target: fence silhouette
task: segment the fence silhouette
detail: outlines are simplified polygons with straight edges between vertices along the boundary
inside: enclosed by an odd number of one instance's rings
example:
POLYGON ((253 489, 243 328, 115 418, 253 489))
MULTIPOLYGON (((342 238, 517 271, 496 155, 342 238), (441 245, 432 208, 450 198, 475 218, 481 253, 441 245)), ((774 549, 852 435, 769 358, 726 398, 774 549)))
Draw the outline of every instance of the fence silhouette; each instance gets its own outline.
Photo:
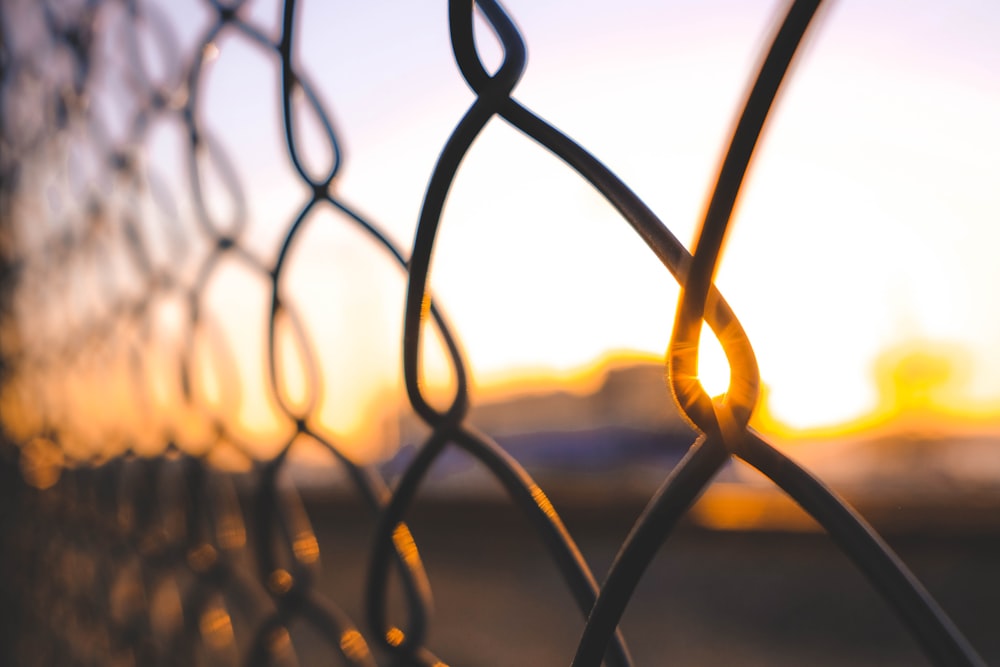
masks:
POLYGON ((154 7, 132 0, 30 3, 11 0, 3 5, 2 119, 3 318, 4 456, 38 491, 10 479, 3 529, 9 545, 7 595, 22 610, 9 641, 18 664, 190 664, 207 659, 230 664, 295 664, 291 623, 305 623, 346 664, 444 665, 429 644, 431 586, 406 516, 431 467, 446 448, 458 448, 489 470, 533 527, 570 591, 584 624, 573 666, 633 664, 618 625, 643 574, 685 512, 732 456, 758 469, 815 518, 891 606, 932 661, 941 665, 983 665, 975 651, 903 563, 856 512, 747 425, 758 398, 759 378, 751 343, 713 281, 733 207, 769 110, 821 2, 794 1, 776 29, 732 136, 693 250, 689 251, 627 185, 584 148, 516 101, 516 87, 526 67, 526 44, 514 22, 497 1, 450 2, 448 18, 454 58, 475 99, 444 145, 427 188, 412 249, 399 248, 382 229, 336 196, 342 162, 339 140, 328 110, 295 59, 297 2, 285 0, 280 38, 274 41, 245 17, 239 2, 205 1, 211 23, 190 52, 181 52, 169 22, 154 7), (472 142, 492 118, 501 118, 575 170, 611 203, 682 287, 665 363, 676 404, 700 435, 638 517, 600 585, 545 493, 504 449, 470 422, 469 380, 457 337, 429 290, 430 265, 445 200, 472 142), (403 348, 405 387, 410 404, 430 432, 392 488, 373 465, 362 464, 313 426, 318 389, 316 349, 285 287, 291 249, 321 204, 336 208, 396 263, 407 278, 403 348), (236 32, 281 64, 280 99, 288 158, 309 196, 285 228, 275 260, 268 264, 246 249, 247 202, 231 158, 202 123, 204 63, 218 37, 236 32), (227 365, 225 346, 213 343, 212 317, 202 300, 207 286, 225 260, 234 260, 269 286, 267 384, 294 434, 276 456, 265 458, 240 442, 196 388, 197 346, 209 340, 216 364, 227 365), (306 436, 334 455, 377 526, 368 559, 364 618, 352 618, 317 588, 318 542, 296 492, 278 486, 293 443, 306 436), (128 392, 149 406, 154 374, 147 356, 156 339, 155 303, 171 298, 184 306, 172 375, 184 391, 186 409, 211 426, 193 447, 165 432, 151 456, 125 430, 93 430, 57 392, 66 383, 120 357, 128 360, 128 392), (171 191, 141 151, 152 123, 163 116, 183 124, 187 183, 198 229, 186 235, 171 191), (421 382, 421 351, 427 325, 444 344, 455 380, 454 394, 445 410, 434 406, 421 382), (703 320, 721 341, 732 370, 729 392, 713 401, 697 380, 697 361, 703 320), (120 67, 128 101, 124 137, 115 137, 96 102, 109 58, 120 67), (318 170, 307 166, 295 105, 310 106, 329 143, 330 163, 318 170), (293 398, 284 382, 278 340, 283 330, 292 336, 305 370, 305 398, 293 398), (502 47, 502 63, 493 73, 480 59, 472 26, 478 9, 502 47), (253 461, 252 475, 236 477, 211 465, 210 454, 223 441, 253 461), (158 629, 152 590, 166 579, 182 591, 172 623, 158 629), (210 205, 205 183, 210 169, 232 206, 227 220, 210 205), (110 54, 101 45, 111 15, 125 21, 119 50, 110 54), (140 34, 160 48, 165 73, 147 70, 140 34), (69 193, 38 202, 37 184, 60 179, 69 193), (73 287, 83 270, 97 272, 89 303, 73 287), (393 581, 403 597, 404 621, 390 620, 393 581))

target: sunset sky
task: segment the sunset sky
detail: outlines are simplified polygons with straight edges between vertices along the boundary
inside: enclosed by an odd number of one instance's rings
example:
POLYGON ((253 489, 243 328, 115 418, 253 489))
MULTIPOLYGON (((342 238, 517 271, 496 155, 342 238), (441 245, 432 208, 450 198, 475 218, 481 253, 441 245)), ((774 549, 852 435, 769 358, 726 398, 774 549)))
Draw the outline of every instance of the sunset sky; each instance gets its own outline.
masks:
MULTIPOLYGON (((989 1, 839 0, 822 12, 776 106, 744 188, 716 280, 754 345, 774 417, 802 429, 854 420, 878 406, 875 361, 900 344, 942 349, 964 374, 953 399, 1000 406, 1000 309, 993 295, 1000 282, 1000 40, 1000 5, 989 1)), ((575 173, 503 121, 494 120, 473 146, 450 194, 434 258, 431 286, 462 340, 480 391, 519 379, 565 377, 618 350, 662 355, 668 342, 678 289, 675 282, 623 220, 575 173)), ((682 241, 690 245, 739 105, 784 2, 635 2, 558 4, 511 0, 506 5, 528 42, 528 68, 514 95, 519 101, 573 137, 623 178, 682 241)), ((473 99, 450 55, 446 3, 301 3, 297 58, 332 116, 346 153, 336 193, 409 250, 428 177, 444 142, 473 99)), ((404 277, 382 252, 335 213, 316 211, 295 245, 283 288, 302 311, 326 383, 318 414, 337 431, 355 431, 399 395, 404 277)), ((242 243, 270 263, 285 230, 308 196, 289 163, 280 124, 278 58, 230 32, 203 76, 201 121, 227 149, 243 183, 251 218, 242 243)), ((263 282, 231 262, 214 276, 205 295, 244 375, 242 418, 251 429, 265 426, 262 352, 267 300, 263 282)), ((150 133, 148 153, 178 192, 186 188, 180 124, 160 123, 150 133)), ((209 14, 192 0, 162 7, 179 30, 181 53, 190 53, 209 14)), ((249 2, 245 16, 276 38, 280 24, 278 2, 249 2)), ((329 160, 327 145, 305 118, 305 159, 318 173, 329 160)), ((706 349, 703 375, 711 390, 726 386, 718 350, 706 349)), ((497 48, 484 29, 479 42, 488 62, 497 62, 497 48)), ((444 366, 427 359, 429 380, 441 378, 444 366)))

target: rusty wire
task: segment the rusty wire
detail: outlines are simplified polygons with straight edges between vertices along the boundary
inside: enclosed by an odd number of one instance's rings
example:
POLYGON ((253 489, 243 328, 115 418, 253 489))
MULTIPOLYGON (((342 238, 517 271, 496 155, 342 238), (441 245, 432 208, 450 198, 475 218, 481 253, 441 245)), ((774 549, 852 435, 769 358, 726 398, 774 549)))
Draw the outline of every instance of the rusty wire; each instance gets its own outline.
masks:
POLYGON ((275 41, 242 15, 242 4, 208 0, 212 19, 190 54, 180 53, 168 20, 138 0, 82 0, 76 3, 3 4, 2 139, 3 264, 10 278, 2 325, 5 396, 35 405, 36 419, 6 425, 30 476, 61 468, 59 481, 37 496, 29 520, 19 522, 13 539, 38 549, 22 567, 34 590, 26 612, 55 639, 22 646, 40 664, 192 664, 197 654, 231 664, 294 664, 289 625, 303 621, 348 665, 371 665, 380 654, 396 665, 443 665, 428 644, 431 586, 405 518, 431 466, 451 446, 484 464, 536 530, 575 601, 585 625, 573 665, 633 664, 618 624, 643 573, 684 513, 731 457, 739 457, 768 476, 822 525, 895 610, 936 665, 977 665, 983 662, 912 574, 856 512, 747 426, 760 385, 752 347, 736 316, 712 283, 734 204, 770 108, 821 2, 800 0, 791 4, 764 59, 735 129, 692 253, 627 185, 581 146, 518 102, 512 95, 526 67, 526 43, 514 22, 496 0, 448 3, 454 61, 476 97, 444 145, 425 194, 412 250, 405 253, 379 226, 337 197, 335 185, 344 159, 330 111, 294 59, 296 1, 283 2, 281 35, 275 41), (502 119, 567 163, 611 203, 682 287, 666 361, 676 405, 701 434, 637 520, 600 586, 546 494, 504 449, 469 422, 469 379, 458 339, 430 294, 430 269, 438 225, 452 183, 475 138, 493 116, 502 119), (312 425, 320 381, 315 348, 283 283, 291 250, 321 203, 337 209, 395 262, 407 278, 403 347, 404 382, 411 406, 431 431, 393 489, 373 466, 360 464, 312 425), (285 230, 274 261, 267 263, 246 249, 247 205, 236 168, 201 119, 205 54, 223 33, 239 33, 280 64, 282 121, 289 161, 309 195, 285 230), (142 351, 155 335, 152 303, 168 296, 187 304, 174 372, 190 409, 212 427, 198 447, 181 450, 170 430, 157 434, 162 446, 155 456, 139 454, 126 437, 85 454, 67 444, 78 437, 61 406, 41 389, 87 363, 125 351, 133 370, 131 390, 141 397, 151 391, 142 351), (192 390, 196 341, 209 340, 216 364, 230 364, 200 299, 223 259, 237 261, 269 285, 266 382, 294 433, 271 459, 253 453, 192 390), (318 547, 304 507, 294 492, 277 484, 294 443, 305 436, 333 454, 370 510, 376 533, 370 556, 363 627, 316 587, 318 547), (172 196, 140 150, 153 119, 165 116, 178 120, 186 130, 187 188, 194 205, 197 239, 184 234, 172 196), (126 81, 132 106, 125 138, 113 138, 92 99, 102 62, 97 33, 112 13, 125 18, 126 81), (22 206, 33 170, 50 164, 80 144, 96 158, 84 177, 63 173, 78 203, 57 205, 46 215, 22 206), (38 322, 39 303, 62 305, 75 266, 97 264, 100 284, 94 311, 47 329, 38 322), (420 382, 421 344, 428 323, 445 346, 456 383, 449 407, 435 409, 420 382), (721 341, 733 373, 728 394, 714 402, 699 384, 696 369, 702 320, 721 341), (329 145, 331 162, 317 173, 306 167, 293 116, 296 103, 311 106, 329 145), (276 340, 279 327, 288 326, 304 361, 306 398, 293 401, 281 383, 276 340), (153 630, 150 595, 165 583, 182 593, 182 619, 164 639, 153 630), (472 27, 478 8, 503 47, 503 61, 493 74, 480 60, 472 27), (252 459, 253 475, 237 478, 213 467, 208 455, 223 442, 252 459), (211 165, 232 203, 230 220, 217 220, 206 200, 203 172, 211 165), (167 73, 157 78, 145 68, 136 35, 147 29, 168 63, 167 73), (388 619, 391 572, 397 572, 407 613, 401 628, 388 619), (129 269, 109 268, 102 263, 116 249, 128 256, 129 269), (39 34, 22 41, 14 26, 33 26, 39 34), (149 238, 148 217, 163 238, 149 238), (193 271, 174 270, 197 256, 193 271))

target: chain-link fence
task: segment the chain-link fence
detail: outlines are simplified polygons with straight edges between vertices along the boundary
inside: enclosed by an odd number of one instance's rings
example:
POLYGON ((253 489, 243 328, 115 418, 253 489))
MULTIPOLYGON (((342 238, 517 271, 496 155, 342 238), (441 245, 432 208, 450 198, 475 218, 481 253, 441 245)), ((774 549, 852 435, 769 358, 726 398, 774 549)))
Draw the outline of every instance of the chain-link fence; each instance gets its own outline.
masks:
POLYGON ((627 185, 587 150, 517 101, 516 88, 526 66, 526 42, 498 2, 450 2, 447 14, 454 60, 475 97, 442 149, 425 194, 413 246, 409 250, 336 194, 344 160, 330 110, 297 62, 298 7, 285 0, 277 38, 258 27, 239 3, 205 2, 206 29, 193 40, 181 40, 160 8, 133 0, 38 2, 7 0, 3 5, 2 113, 3 255, 2 363, 5 446, 4 593, 14 614, 5 629, 14 664, 314 664, 333 655, 346 664, 446 664, 429 639, 433 580, 423 568, 420 544, 405 522, 419 490, 443 452, 456 448, 485 468, 529 522, 575 602, 583 629, 572 665, 631 665, 627 641, 618 626, 643 575, 687 510, 733 456, 765 474, 818 522, 882 595, 932 661, 945 666, 983 662, 914 576, 864 520, 815 478, 747 426, 760 392, 757 366, 748 336, 713 282, 731 214, 768 113, 820 2, 794 1, 776 29, 732 136, 693 250, 689 251, 627 185), (429 289, 430 266, 445 201, 471 144, 494 117, 507 122, 579 174, 616 209, 682 287, 665 364, 676 406, 700 435, 640 513, 600 585, 547 495, 508 452, 471 423, 469 376, 457 336, 429 289), (402 370, 409 404, 427 429, 424 439, 392 485, 369 459, 345 448, 317 424, 319 354, 328 341, 314 339, 287 284, 294 249, 320 209, 333 209, 397 265, 406 282, 402 370), (236 34, 279 68, 281 119, 289 162, 305 196, 269 254, 255 251, 248 228, 248 200, 236 166, 204 121, 207 90, 203 75, 220 39, 236 34), (293 450, 304 442, 333 456, 369 513, 374 538, 367 552, 362 618, 355 618, 320 586, 319 544, 300 496, 284 482, 293 450), (264 454, 223 416, 240 402, 242 387, 217 320, 229 311, 211 308, 206 294, 220 273, 233 265, 268 294, 263 382, 287 428, 279 448, 264 454), (711 399, 696 376, 702 321, 720 340, 731 367, 729 392, 711 399), (439 342, 450 365, 453 393, 444 408, 421 381, 428 336, 439 342), (477 49, 476 12, 501 46, 502 60, 496 68, 484 64, 477 49), (176 156, 159 164, 149 143, 164 122, 177 129, 176 156), (303 112, 314 119, 309 141, 324 143, 328 162, 317 167, 300 122, 303 112))

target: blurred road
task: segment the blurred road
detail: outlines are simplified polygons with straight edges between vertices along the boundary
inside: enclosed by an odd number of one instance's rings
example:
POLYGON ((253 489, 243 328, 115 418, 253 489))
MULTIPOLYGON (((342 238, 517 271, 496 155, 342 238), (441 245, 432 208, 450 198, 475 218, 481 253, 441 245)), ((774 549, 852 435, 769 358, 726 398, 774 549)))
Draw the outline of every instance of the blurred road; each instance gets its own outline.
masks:
MULTIPOLYGON (((637 665, 836 665, 907 666, 928 664, 909 634, 843 554, 822 534, 712 532, 686 524, 667 543, 640 585, 622 624, 637 665)), ((569 665, 583 622, 557 572, 525 520, 508 504, 418 504, 409 522, 427 566, 436 601, 429 645, 447 664, 460 666, 569 665)), ((990 664, 1000 662, 1000 567, 1000 535, 910 535, 888 539, 990 664)), ((318 534, 323 568, 320 587, 358 622, 363 623, 361 600, 370 532, 369 516, 357 505, 312 500, 308 508, 318 534)), ((553 499, 600 581, 639 506, 594 509, 563 507, 553 499)), ((301 643, 304 664, 310 664, 306 637, 301 643)))

